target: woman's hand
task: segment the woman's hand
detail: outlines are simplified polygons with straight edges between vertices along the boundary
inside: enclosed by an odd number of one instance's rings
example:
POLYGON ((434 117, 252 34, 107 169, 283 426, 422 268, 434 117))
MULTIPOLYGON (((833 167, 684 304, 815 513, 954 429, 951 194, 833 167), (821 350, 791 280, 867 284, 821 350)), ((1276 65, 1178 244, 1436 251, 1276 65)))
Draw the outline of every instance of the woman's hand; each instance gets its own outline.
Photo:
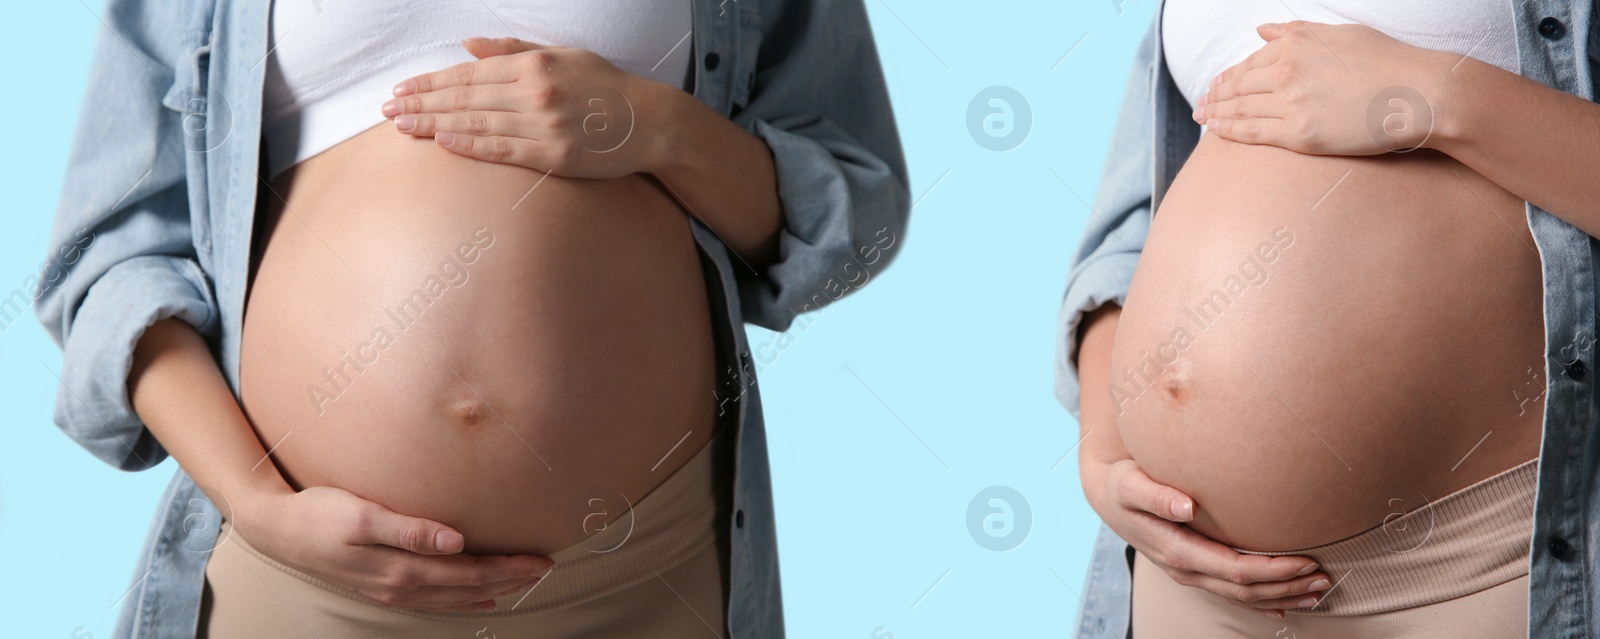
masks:
POLYGON ((1314 593, 1330 589, 1331 582, 1309 558, 1294 556, 1273 557, 1243 554, 1183 526, 1194 517, 1195 501, 1176 489, 1154 482, 1131 458, 1108 464, 1091 463, 1084 471, 1086 480, 1096 476, 1100 480, 1086 483, 1086 487, 1098 487, 1099 497, 1090 500, 1108 527, 1163 570, 1174 582, 1208 591, 1238 606, 1257 609, 1272 618, 1283 619, 1283 610, 1314 606, 1320 597, 1314 593))
POLYGON ((404 516, 338 488, 315 487, 263 498, 235 509, 233 525, 262 553, 296 569, 387 606, 436 611, 494 612, 494 598, 531 587, 552 569, 553 563, 546 557, 528 555, 506 556, 478 556, 461 554, 465 542, 461 534, 434 521, 404 516))
POLYGON ((1080 346, 1077 362, 1081 382, 1079 471, 1085 497, 1106 525, 1180 584, 1206 590, 1234 604, 1257 609, 1269 617, 1284 618, 1281 610, 1302 607, 1311 592, 1330 588, 1327 578, 1308 557, 1272 557, 1243 554, 1183 526, 1195 517, 1195 500, 1174 488, 1154 482, 1135 462, 1121 439, 1118 417, 1109 392, 1112 355, 1121 307, 1109 302, 1087 314, 1078 328, 1080 346))
POLYGON ((771 151, 763 140, 678 88, 627 73, 593 52, 572 48, 545 46, 512 38, 492 39, 472 38, 462 44, 479 60, 405 80, 395 87, 395 99, 383 104, 383 111, 404 134, 433 137, 440 146, 461 155, 485 161, 522 166, 569 178, 611 179, 637 173, 650 173, 689 214, 713 230, 746 265, 756 272, 778 260, 778 234, 785 224, 777 193, 776 172, 771 151))
POLYGON ((1217 76, 1194 112, 1194 119, 1219 136, 1242 143, 1275 145, 1301 153, 1323 155, 1373 155, 1428 146, 1444 91, 1453 69, 1465 56, 1406 45, 1370 27, 1359 25, 1330 25, 1300 21, 1259 26, 1258 32, 1267 45, 1217 76))
POLYGON ((381 108, 402 133, 434 138, 439 145, 461 155, 487 161, 522 166, 566 177, 603 179, 650 171, 662 164, 663 140, 661 89, 681 94, 677 89, 627 73, 595 53, 581 49, 546 46, 510 38, 494 39, 472 38, 463 44, 478 60, 407 79, 394 88, 395 97, 381 108))

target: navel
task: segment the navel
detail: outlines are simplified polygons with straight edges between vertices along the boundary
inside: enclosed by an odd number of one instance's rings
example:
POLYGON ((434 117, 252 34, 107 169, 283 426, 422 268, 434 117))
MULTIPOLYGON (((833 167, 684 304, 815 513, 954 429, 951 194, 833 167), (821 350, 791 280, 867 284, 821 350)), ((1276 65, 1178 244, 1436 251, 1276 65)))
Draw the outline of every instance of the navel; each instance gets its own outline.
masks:
POLYGON ((479 398, 470 396, 453 400, 447 407, 446 414, 451 425, 458 428, 469 430, 480 430, 487 426, 496 419, 492 410, 479 398))

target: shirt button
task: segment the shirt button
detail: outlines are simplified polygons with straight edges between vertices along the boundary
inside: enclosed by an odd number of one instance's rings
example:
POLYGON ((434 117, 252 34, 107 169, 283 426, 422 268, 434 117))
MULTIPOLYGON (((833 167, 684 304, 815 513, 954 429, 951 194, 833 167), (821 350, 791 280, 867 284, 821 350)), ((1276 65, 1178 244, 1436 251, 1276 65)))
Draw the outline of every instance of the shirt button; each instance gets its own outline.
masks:
MULTIPOLYGON (((706 55, 704 59, 704 66, 707 71, 714 71, 720 66, 720 57, 716 52, 711 52, 706 55)), ((1541 32, 1545 26, 1541 23, 1541 32)), ((1560 27, 1560 23, 1556 22, 1557 26, 1560 27)), ((1550 21, 1554 19, 1546 19, 1550 21)))
POLYGON ((1557 537, 1551 539, 1549 546, 1549 550, 1552 556, 1558 559, 1567 559, 1571 549, 1567 541, 1561 538, 1557 537))
POLYGON ((744 520, 745 518, 742 509, 736 511, 734 519, 735 521, 735 526, 739 528, 744 528, 744 520))
POLYGON ((1580 381, 1586 376, 1587 368, 1583 360, 1579 359, 1565 365, 1565 372, 1568 377, 1575 381, 1580 381))
POLYGON ((1551 40, 1559 40, 1566 34, 1566 26, 1559 19, 1552 17, 1546 17, 1539 22, 1538 28, 1538 32, 1544 37, 1551 40))

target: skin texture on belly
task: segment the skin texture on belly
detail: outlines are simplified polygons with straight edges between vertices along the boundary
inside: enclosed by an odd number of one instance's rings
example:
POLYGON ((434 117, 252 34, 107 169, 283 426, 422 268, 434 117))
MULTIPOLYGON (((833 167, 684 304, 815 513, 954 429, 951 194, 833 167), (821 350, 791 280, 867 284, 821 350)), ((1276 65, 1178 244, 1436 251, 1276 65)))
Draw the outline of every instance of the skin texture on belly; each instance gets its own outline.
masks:
POLYGON ((435 519, 463 533, 468 553, 546 553, 577 543, 665 480, 709 439, 715 423, 714 351, 706 289, 688 217, 666 192, 641 175, 608 181, 568 180, 525 169, 470 160, 379 125, 275 178, 264 198, 265 225, 243 327, 241 403, 272 459, 296 487, 337 486, 403 514, 435 519))
MULTIPOLYGON (((1084 390, 1111 393, 1126 449, 1153 479, 1186 492, 1199 504, 1192 528, 1224 543, 1252 550, 1298 550, 1345 538, 1539 455, 1544 379, 1541 271, 1521 201, 1445 155, 1427 152, 1360 158, 1306 156, 1274 147, 1241 145, 1206 134, 1160 205, 1118 326, 1113 352, 1112 388, 1084 390)), ((1426 531, 1396 531, 1396 552, 1425 537, 1426 531)))

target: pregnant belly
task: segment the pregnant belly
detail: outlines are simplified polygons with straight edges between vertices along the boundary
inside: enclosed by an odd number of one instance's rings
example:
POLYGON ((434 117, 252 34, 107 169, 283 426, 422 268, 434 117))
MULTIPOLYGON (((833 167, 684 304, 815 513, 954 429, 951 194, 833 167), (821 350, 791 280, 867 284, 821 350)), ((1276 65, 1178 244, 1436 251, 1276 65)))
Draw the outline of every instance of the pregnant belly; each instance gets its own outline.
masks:
MULTIPOLYGON (((1520 200, 1447 156, 1429 152, 1366 158, 1311 157, 1272 147, 1243 145, 1205 135, 1159 208, 1116 332, 1111 390, 1122 436, 1132 457, 1156 480, 1188 492, 1200 505, 1192 528, 1221 542, 1252 550, 1298 550, 1348 537, 1538 455, 1544 384, 1541 271, 1520 200)), ((1427 532, 1396 530, 1398 551, 1427 532)))
POLYGON ((275 180, 263 206, 267 221, 243 325, 241 403, 272 459, 295 486, 337 486, 407 515, 431 518, 461 530, 470 553, 548 552, 579 542, 673 473, 707 441, 714 425, 714 351, 705 283, 687 216, 655 183, 639 176, 606 181, 567 180, 524 169, 469 160, 379 125, 302 164, 275 180))

